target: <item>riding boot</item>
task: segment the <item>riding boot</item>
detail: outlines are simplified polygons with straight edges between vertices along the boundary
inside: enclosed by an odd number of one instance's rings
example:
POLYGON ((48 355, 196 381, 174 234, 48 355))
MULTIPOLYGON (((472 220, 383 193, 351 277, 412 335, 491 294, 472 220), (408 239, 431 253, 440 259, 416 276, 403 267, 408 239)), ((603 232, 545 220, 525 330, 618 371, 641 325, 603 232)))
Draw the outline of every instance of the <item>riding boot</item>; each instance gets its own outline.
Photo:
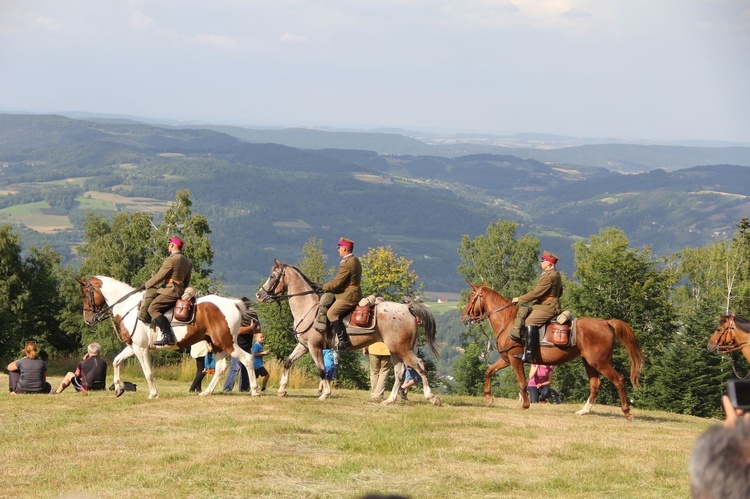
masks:
POLYGON ((513 356, 520 359, 524 362, 530 363, 534 361, 534 354, 537 349, 538 351, 539 335, 539 326, 527 326, 525 347, 523 355, 515 355, 513 356))
POLYGON ((336 335, 338 339, 338 343, 337 350, 341 351, 349 348, 352 346, 347 333, 346 328, 342 320, 341 319, 331 322, 331 329, 336 335))
POLYGON ((165 346, 174 345, 176 342, 176 338, 173 331, 169 320, 164 316, 164 315, 160 315, 152 319, 152 322, 156 324, 160 328, 161 332, 161 339, 155 341, 154 344, 156 346, 165 346))

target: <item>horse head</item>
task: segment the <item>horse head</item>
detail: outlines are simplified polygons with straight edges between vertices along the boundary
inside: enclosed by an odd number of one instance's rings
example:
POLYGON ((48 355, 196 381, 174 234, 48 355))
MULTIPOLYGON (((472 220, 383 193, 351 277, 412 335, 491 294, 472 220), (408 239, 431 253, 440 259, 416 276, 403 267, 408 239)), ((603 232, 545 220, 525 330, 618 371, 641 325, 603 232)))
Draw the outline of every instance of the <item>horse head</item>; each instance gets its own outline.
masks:
POLYGON ((747 321, 734 315, 722 315, 720 322, 709 339, 707 346, 708 350, 714 353, 730 353, 748 346, 749 331, 750 325, 747 321))
POLYGON ((101 291, 102 281, 94 276, 88 279, 76 279, 81 286, 81 290, 83 301, 83 314, 84 320, 87 325, 92 326, 100 322, 102 313, 108 307, 104 296, 101 291))
POLYGON ((285 278, 284 280, 287 264, 280 262, 276 259, 274 259, 274 265, 268 278, 255 295, 259 302, 265 302, 278 297, 287 291, 287 286, 285 278))
POLYGON ((467 303, 462 312, 461 317, 461 321, 463 324, 476 323, 483 321, 486 317, 484 314, 486 310, 486 300, 483 299, 487 289, 489 289, 486 282, 480 285, 468 282, 472 289, 469 295, 467 303))

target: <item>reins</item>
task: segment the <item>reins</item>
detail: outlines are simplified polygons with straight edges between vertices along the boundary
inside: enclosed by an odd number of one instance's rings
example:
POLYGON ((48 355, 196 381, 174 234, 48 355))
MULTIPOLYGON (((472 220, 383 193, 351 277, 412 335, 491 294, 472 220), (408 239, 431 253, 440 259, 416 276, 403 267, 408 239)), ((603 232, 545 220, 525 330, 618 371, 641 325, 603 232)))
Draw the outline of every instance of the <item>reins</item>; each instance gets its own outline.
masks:
POLYGON ((741 350, 748 345, 748 342, 740 343, 736 340, 736 335, 733 335, 731 343, 727 341, 727 339, 732 330, 736 329, 737 325, 735 324, 734 315, 732 315, 724 327, 716 342, 716 348, 720 354, 726 354, 729 358, 733 373, 737 378, 746 379, 750 376, 750 370, 743 377, 738 373, 732 353, 741 350), (728 343, 727 345, 719 344, 721 343, 728 343))
POLYGON ((107 306, 103 308, 97 307, 94 294, 96 290, 89 280, 87 280, 87 286, 91 303, 91 309, 84 306, 83 310, 92 312, 94 321, 93 325, 97 324, 112 316, 112 309, 117 305, 125 300, 134 294, 143 290, 143 287, 137 288, 121 297, 111 305, 108 304, 106 298, 100 291, 99 293, 107 306))
MULTIPOLYGON (((267 290, 264 285, 260 287, 266 294, 266 299, 277 303, 280 322, 284 324, 281 304, 282 300, 289 300, 290 298, 319 293, 314 289, 291 294, 287 293, 283 294, 276 293, 274 290, 284 277, 287 267, 285 265, 278 274, 273 282, 267 290)), ((312 328, 314 321, 310 321, 310 324, 302 331, 298 330, 299 325, 303 323, 310 313, 310 312, 319 308, 319 302, 309 309, 295 325, 294 322, 294 317, 292 314, 292 329, 287 329, 287 332, 291 333, 299 343, 299 336, 305 334, 312 328)))
MULTIPOLYGON (((502 311, 514 305, 512 302, 483 313, 475 318, 470 319, 473 324, 480 324, 485 320, 489 319, 490 316, 494 314, 502 311)), ((496 339, 506 328, 509 322, 505 321, 496 333, 496 339)), ((483 335, 488 339, 488 343, 491 345, 495 344, 487 333, 480 327, 483 335)), ((515 346, 511 344, 509 347, 498 351, 501 355, 507 352, 515 346)), ((479 293, 475 293, 475 300, 479 300, 483 296, 479 293)))

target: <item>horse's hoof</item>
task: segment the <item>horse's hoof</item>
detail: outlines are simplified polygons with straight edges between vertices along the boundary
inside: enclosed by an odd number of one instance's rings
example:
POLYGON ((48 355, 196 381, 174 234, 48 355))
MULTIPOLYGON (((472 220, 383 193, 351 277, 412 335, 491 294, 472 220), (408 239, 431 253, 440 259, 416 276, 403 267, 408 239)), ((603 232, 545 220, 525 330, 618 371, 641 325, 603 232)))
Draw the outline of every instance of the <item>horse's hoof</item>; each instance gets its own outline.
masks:
POLYGON ((116 398, 119 398, 124 392, 125 391, 124 388, 118 386, 115 391, 116 398))
POLYGON ((588 413, 582 410, 580 410, 575 413, 575 414, 579 416, 581 416, 585 414, 586 414, 588 413))
POLYGON ((430 399, 433 404, 434 405, 440 407, 438 406, 442 406, 442 403, 439 397, 437 396, 435 396, 431 399, 430 399))
POLYGON ((391 405, 395 400, 396 399, 392 400, 391 401, 390 397, 384 400, 380 403, 381 405, 386 406, 391 405))
POLYGON ((486 405, 487 407, 491 407, 492 406, 494 402, 494 398, 493 397, 489 397, 485 399, 486 405))
POLYGON ((158 398, 158 394, 153 394, 155 395, 151 395, 147 398, 150 400, 153 400, 158 398))
POLYGON ((287 396, 287 392, 285 391, 281 392, 279 392, 277 393, 277 397, 285 397, 287 396))

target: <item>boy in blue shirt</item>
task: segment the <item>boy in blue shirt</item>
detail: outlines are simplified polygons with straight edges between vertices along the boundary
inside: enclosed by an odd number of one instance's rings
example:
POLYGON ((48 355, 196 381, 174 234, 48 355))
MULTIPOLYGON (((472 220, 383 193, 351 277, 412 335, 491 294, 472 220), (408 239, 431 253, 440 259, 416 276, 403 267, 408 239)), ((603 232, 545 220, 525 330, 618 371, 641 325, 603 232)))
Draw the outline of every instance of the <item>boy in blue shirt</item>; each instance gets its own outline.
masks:
POLYGON ((263 357, 268 354, 268 350, 264 350, 263 343, 264 345, 264 333, 260 332, 254 334, 255 342, 252 347, 253 362, 253 366, 256 377, 262 378, 261 389, 262 392, 266 391, 266 388, 270 375, 264 366, 263 357))
MULTIPOLYGON (((337 368, 338 362, 338 351, 330 349, 323 349, 323 356, 325 371, 325 376, 329 383, 335 379, 335 373, 337 368)), ((323 382, 321 379, 319 386, 318 394, 321 395, 323 387, 323 382)))

